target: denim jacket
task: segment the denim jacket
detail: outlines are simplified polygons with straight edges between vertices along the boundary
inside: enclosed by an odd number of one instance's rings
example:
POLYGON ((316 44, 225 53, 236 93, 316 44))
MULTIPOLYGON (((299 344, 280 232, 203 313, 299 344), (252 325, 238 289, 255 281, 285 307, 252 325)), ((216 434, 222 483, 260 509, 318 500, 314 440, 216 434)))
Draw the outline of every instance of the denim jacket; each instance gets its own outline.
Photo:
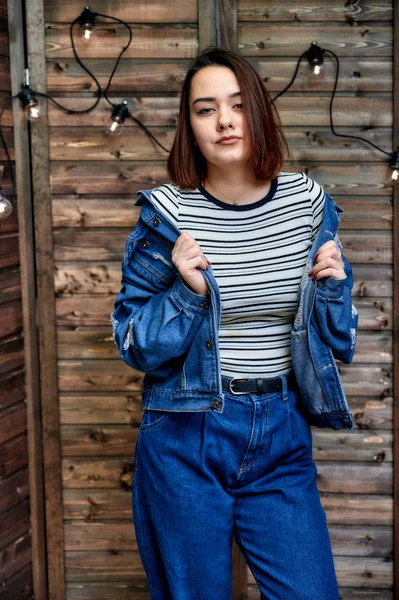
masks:
MULTIPOLYGON (((205 295, 196 294, 186 285, 171 259, 172 249, 181 232, 158 208, 151 199, 151 190, 140 190, 138 199, 134 204, 141 206, 140 216, 133 230, 127 238, 122 265, 122 287, 116 298, 111 318, 114 341, 124 362, 145 374, 143 383, 142 408, 169 411, 203 411, 212 410, 223 413, 225 401, 222 385, 218 337, 221 315, 221 301, 219 288, 210 266, 202 272, 209 286, 209 292, 205 295)), ((339 214, 343 209, 336 205, 326 191, 326 198, 321 229, 310 250, 299 288, 299 303, 291 336, 292 362, 300 393, 302 409, 310 424, 320 427, 354 429, 354 421, 346 399, 338 370, 334 358, 348 364, 352 361, 356 342, 358 315, 351 301, 353 278, 351 266, 342 253, 342 258, 347 279, 339 280, 329 277, 313 281, 308 275, 319 247, 332 238, 342 248, 338 238, 339 214)))

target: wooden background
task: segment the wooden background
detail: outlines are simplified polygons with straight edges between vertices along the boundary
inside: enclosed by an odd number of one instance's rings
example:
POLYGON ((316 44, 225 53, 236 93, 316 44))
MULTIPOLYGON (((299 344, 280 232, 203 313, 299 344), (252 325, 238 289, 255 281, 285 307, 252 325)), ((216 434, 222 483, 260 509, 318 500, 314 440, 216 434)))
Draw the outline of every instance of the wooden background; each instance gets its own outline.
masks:
MULTIPOLYGON (((19 217, 17 207, 13 202, 13 211, 10 217, 0 221, 0 597, 15 600, 24 600, 32 597, 32 548, 30 516, 30 497, 26 391, 22 303, 19 240, 19 217)), ((14 158, 13 125, 10 96, 11 88, 7 17, 7 0, 0 0, 0 111, 5 108, 1 121, 2 129, 11 157, 14 158)), ((5 152, 1 143, 0 154, 0 182, 7 197, 12 200, 12 187, 10 173, 5 152)))
MULTIPOLYGON (((110 139, 103 131, 110 118, 110 108, 104 99, 90 115, 67 115, 49 102, 47 139, 50 159, 48 188, 51 193, 51 213, 56 351, 54 357, 58 387, 58 402, 56 410, 48 397, 42 396, 43 419, 52 414, 52 428, 46 428, 44 439, 49 446, 60 428, 61 452, 50 459, 60 467, 47 470, 46 485, 60 486, 62 506, 46 494, 49 533, 50 597, 61 600, 64 592, 59 573, 65 573, 65 592, 67 600, 120 600, 148 598, 148 587, 135 541, 131 510, 132 468, 141 410, 142 375, 122 363, 113 342, 109 316, 120 287, 120 266, 126 237, 138 219, 135 191, 167 182, 166 155, 133 121, 127 121, 123 135, 110 139)), ((352 366, 337 363, 356 422, 355 432, 313 429, 313 453, 318 471, 318 484, 327 517, 342 599, 393 600, 392 277, 392 188, 388 158, 367 144, 333 136, 329 126, 329 104, 335 77, 335 61, 326 55, 326 75, 320 80, 309 79, 306 61, 302 61, 295 84, 277 103, 292 154, 284 170, 305 172, 321 184, 344 209, 339 235, 356 276, 352 299, 359 312, 359 337, 352 366)), ((392 148, 392 2, 380 0, 357 2, 310 0, 304 9, 299 2, 278 0, 259 2, 243 0, 231 4, 238 51, 256 67, 273 97, 287 85, 293 75, 298 57, 314 40, 340 57, 340 77, 334 104, 334 122, 337 132, 368 138, 389 152, 392 148)), ((116 0, 97 0, 91 9, 126 20, 133 27, 133 40, 114 77, 110 94, 114 103, 126 98, 132 111, 166 147, 172 143, 181 86, 188 64, 201 47, 203 15, 212 6, 204 1, 123 3, 116 0)), ((44 0, 44 32, 47 93, 69 108, 81 109, 93 103, 95 84, 73 59, 69 36, 69 24, 84 8, 79 0, 44 0)), ((76 39, 78 53, 104 87, 127 36, 123 26, 98 18, 96 39, 86 47, 76 39)), ((246 592, 251 600, 261 598, 248 568, 246 592)), ((38 207, 43 200, 36 192, 35 202, 38 207)))

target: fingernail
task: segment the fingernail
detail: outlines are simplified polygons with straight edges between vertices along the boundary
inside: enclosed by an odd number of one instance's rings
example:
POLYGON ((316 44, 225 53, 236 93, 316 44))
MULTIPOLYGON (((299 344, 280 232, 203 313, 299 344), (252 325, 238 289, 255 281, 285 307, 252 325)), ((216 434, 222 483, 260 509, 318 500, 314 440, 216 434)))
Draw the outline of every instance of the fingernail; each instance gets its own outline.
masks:
POLYGON ((316 275, 312 277, 312 279, 313 281, 317 279, 317 275, 316 275))
POLYGON ((210 265, 211 265, 211 262, 207 260, 207 264, 210 265))

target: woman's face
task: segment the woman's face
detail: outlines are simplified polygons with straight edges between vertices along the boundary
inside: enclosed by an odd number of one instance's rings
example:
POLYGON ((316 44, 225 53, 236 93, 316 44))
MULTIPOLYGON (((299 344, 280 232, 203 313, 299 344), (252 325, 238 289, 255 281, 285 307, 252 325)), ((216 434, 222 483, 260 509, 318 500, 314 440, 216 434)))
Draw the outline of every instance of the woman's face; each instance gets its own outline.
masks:
POLYGON ((246 163, 250 151, 249 146, 247 118, 241 101, 240 88, 234 73, 230 68, 223 66, 207 66, 199 70, 193 77, 191 81, 189 104, 190 104, 190 123, 199 148, 207 161, 219 166, 223 166, 232 163, 246 163), (225 136, 236 136, 237 139, 229 143, 221 143, 220 139, 225 136))

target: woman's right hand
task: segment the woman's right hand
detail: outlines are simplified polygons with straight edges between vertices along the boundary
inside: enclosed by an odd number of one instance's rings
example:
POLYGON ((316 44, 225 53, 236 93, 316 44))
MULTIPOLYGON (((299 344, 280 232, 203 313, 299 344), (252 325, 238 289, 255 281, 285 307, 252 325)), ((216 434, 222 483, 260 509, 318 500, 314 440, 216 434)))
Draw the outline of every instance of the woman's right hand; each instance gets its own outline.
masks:
POLYGON ((201 295, 205 295, 209 289, 206 281, 202 273, 197 267, 200 267, 205 270, 208 268, 208 262, 195 238, 185 231, 177 239, 172 252, 172 261, 179 272, 184 281, 192 288, 194 292, 201 295))

